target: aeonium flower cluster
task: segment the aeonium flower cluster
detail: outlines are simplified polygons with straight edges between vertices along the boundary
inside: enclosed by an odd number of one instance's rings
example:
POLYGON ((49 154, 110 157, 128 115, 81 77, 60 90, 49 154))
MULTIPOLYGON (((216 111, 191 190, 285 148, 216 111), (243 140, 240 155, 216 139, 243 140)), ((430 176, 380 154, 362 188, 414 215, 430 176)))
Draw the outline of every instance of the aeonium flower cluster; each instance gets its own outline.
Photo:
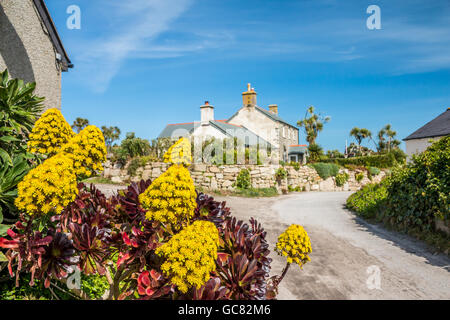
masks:
POLYGON ((143 207, 148 210, 145 217, 149 220, 155 220, 165 224, 168 223, 173 225, 188 220, 193 217, 196 204, 196 194, 194 184, 189 172, 183 165, 172 165, 167 171, 162 174, 139 196, 139 200, 143 207))
POLYGON ((168 163, 177 164, 182 164, 188 166, 192 163, 191 149, 191 145, 190 141, 186 138, 180 138, 176 143, 172 145, 164 155, 164 162, 168 163))
POLYGON ((55 108, 51 108, 44 112, 40 118, 36 122, 29 136, 28 149, 30 153, 38 153, 50 156, 54 155, 59 152, 62 146, 69 142, 69 141, 75 134, 72 130, 69 124, 68 124, 59 110, 55 108))
POLYGON ((62 148, 62 152, 66 153, 73 161, 73 163, 77 176, 84 177, 90 177, 95 171, 103 171, 102 163, 106 161, 106 147, 104 137, 101 131, 96 126, 90 125, 85 128, 65 145, 62 148))
POLYGON ((15 201, 17 208, 24 211, 30 215, 44 215, 52 211, 58 214, 70 203, 74 200, 78 192, 76 176, 74 170, 72 160, 64 154, 61 153, 49 158, 35 168, 30 171, 18 185, 18 196, 15 201))
POLYGON ((210 273, 216 269, 215 261, 217 258, 217 248, 219 244, 219 234, 215 225, 211 222, 198 220, 191 224, 175 235, 166 243, 157 249, 155 253, 165 258, 165 262, 161 265, 161 269, 166 276, 171 278, 171 282, 176 285, 181 292, 186 293, 192 287, 199 288, 208 281, 210 277, 210 273))
POLYGON ((295 263, 299 265, 301 269, 304 264, 312 259, 307 255, 312 252, 310 239, 307 233, 303 227, 299 225, 291 224, 279 237, 275 249, 276 252, 283 256, 287 257, 287 264, 295 263))

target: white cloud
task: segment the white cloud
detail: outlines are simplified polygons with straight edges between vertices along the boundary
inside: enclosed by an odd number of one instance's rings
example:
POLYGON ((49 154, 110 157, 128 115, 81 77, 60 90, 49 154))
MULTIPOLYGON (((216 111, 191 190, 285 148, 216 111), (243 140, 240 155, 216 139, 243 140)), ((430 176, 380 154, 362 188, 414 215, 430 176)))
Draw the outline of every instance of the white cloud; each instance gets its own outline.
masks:
POLYGON ((154 41, 161 34, 169 29, 171 23, 181 15, 189 6, 192 0, 129 0, 119 2, 103 1, 104 10, 111 12, 110 19, 114 21, 114 28, 110 30, 106 36, 100 34, 97 39, 93 39, 77 46, 78 51, 77 58, 79 62, 77 68, 81 75, 89 75, 86 80, 92 87, 94 91, 103 92, 107 89, 110 82, 119 71, 124 61, 133 54, 144 54, 150 51, 154 41))

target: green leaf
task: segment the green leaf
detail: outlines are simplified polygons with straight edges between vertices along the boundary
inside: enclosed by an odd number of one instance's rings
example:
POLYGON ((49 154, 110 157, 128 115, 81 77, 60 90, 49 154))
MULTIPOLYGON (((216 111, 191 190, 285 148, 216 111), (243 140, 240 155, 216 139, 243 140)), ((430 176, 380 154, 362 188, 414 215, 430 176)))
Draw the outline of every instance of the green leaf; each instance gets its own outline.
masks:
POLYGON ((4 262, 8 261, 8 260, 5 255, 1 252, 0 253, 0 262, 4 262))
POLYGON ((0 237, 2 237, 6 235, 7 234, 7 230, 12 226, 8 225, 0 224, 0 237))
POLYGON ((4 149, 0 148, 0 157, 3 161, 5 164, 12 165, 12 161, 10 156, 9 155, 4 149))
POLYGON ((2 208, 0 205, 0 225, 3 221, 3 217, 2 208))

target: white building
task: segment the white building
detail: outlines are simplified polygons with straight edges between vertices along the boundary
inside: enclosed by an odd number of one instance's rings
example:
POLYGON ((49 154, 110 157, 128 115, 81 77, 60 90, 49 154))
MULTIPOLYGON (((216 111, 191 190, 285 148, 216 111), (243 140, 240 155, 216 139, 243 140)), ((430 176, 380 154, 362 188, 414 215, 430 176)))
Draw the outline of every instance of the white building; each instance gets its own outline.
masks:
POLYGON ((207 102, 200 107, 201 121, 174 124, 170 124, 166 126, 159 136, 159 138, 169 137, 176 139, 181 136, 197 137, 201 137, 206 139, 212 137, 219 139, 232 138, 237 138, 245 141, 245 146, 260 145, 267 145, 280 156, 277 158, 284 161, 291 161, 306 162, 307 147, 298 145, 299 135, 299 129, 285 121, 278 114, 278 105, 269 105, 267 110, 257 105, 257 92, 248 84, 247 91, 242 93, 243 105, 233 116, 225 120, 216 120, 214 117, 214 107, 207 102))
POLYGON ((448 109, 443 113, 420 128, 407 137, 403 139, 406 145, 406 153, 408 157, 407 159, 410 160, 412 155, 420 153, 424 151, 435 141, 450 134, 450 108, 446 108, 448 109))

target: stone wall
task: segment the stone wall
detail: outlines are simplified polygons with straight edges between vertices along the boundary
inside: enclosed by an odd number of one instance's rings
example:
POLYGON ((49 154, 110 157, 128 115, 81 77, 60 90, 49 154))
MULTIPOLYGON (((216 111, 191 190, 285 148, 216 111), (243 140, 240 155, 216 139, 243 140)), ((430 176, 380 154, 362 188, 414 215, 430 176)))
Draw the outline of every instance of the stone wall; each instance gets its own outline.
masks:
MULTIPOLYGON (((350 175, 347 183, 340 187, 336 186, 335 178, 331 177, 325 180, 321 179, 315 170, 307 166, 301 166, 298 171, 289 166, 285 167, 288 173, 287 178, 278 182, 275 178, 275 171, 281 166, 277 165, 224 165, 220 166, 203 164, 192 164, 189 169, 192 177, 196 186, 204 189, 215 190, 234 190, 233 185, 240 170, 245 168, 250 171, 252 187, 257 188, 267 188, 275 186, 280 190, 284 189, 288 190, 288 186, 296 187, 299 186, 301 191, 354 191, 371 182, 379 182, 386 175, 383 171, 378 175, 369 179, 365 171, 352 171, 345 169, 341 169, 340 172, 346 172, 350 175), (363 172, 364 178, 359 182, 356 181, 355 176, 358 172, 363 172)), ((117 166, 113 166, 110 162, 104 164, 105 169, 101 176, 108 178, 117 183, 125 183, 131 181, 138 181, 141 179, 155 179, 168 168, 169 164, 160 162, 148 163, 145 167, 139 168, 134 176, 129 176, 127 172, 127 166, 121 168, 117 166)))

